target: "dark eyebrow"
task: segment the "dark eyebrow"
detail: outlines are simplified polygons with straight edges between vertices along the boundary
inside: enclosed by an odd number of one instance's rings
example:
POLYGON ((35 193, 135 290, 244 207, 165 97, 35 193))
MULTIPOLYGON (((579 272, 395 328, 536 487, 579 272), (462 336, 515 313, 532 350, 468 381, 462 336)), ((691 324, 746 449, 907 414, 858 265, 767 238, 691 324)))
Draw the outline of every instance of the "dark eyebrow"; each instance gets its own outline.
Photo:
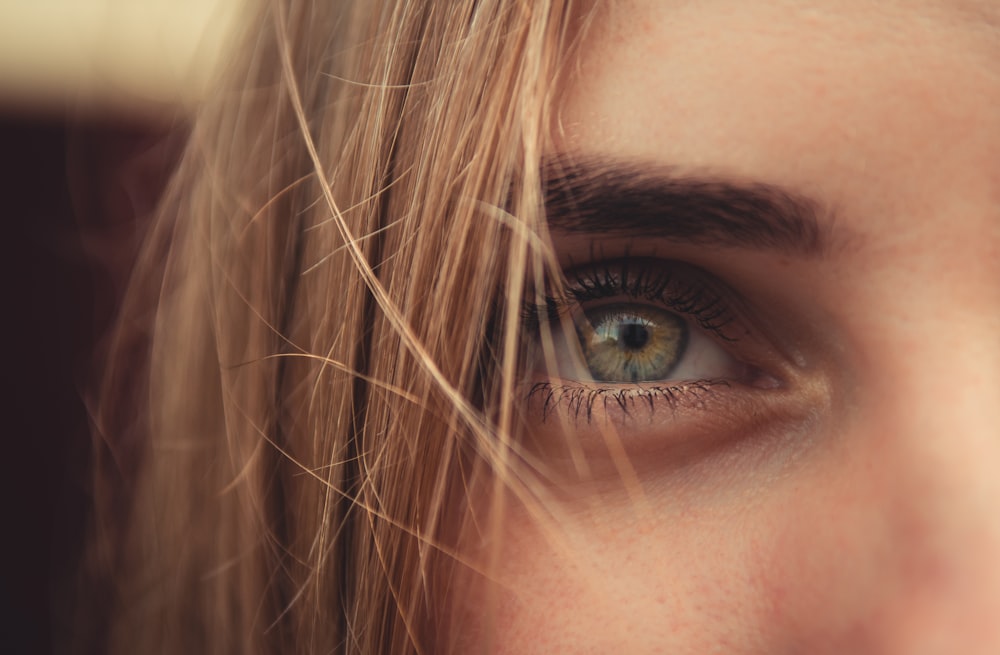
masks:
POLYGON ((567 162, 560 160, 546 162, 542 170, 546 212, 550 230, 557 232, 642 236, 724 248, 765 249, 803 255, 820 255, 826 248, 826 238, 818 217, 827 214, 817 201, 777 186, 718 177, 680 176, 655 168, 609 162, 567 162))

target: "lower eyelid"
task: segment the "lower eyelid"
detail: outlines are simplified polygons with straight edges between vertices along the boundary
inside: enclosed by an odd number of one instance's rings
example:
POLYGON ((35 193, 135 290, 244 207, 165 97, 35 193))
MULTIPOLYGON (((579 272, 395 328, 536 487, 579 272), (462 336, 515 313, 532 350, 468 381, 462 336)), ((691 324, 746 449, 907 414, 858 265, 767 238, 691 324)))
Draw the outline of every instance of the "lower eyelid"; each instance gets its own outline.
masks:
POLYGON ((606 477, 609 483, 619 479, 620 467, 614 463, 616 452, 626 455, 637 472, 657 476, 736 447, 756 443, 803 443, 789 447, 804 447, 809 440, 793 436, 808 433, 817 416, 816 398, 783 387, 770 389, 747 386, 723 380, 672 384, 653 390, 651 385, 599 388, 554 380, 535 383, 528 391, 528 401, 525 407, 523 440, 530 451, 537 451, 555 480, 572 483, 579 475, 579 458, 584 456, 593 481, 606 477))
POLYGON ((577 382, 561 381, 549 381, 534 383, 528 394, 528 403, 534 414, 544 422, 558 412, 561 420, 570 417, 575 421, 591 421, 598 417, 608 418, 615 414, 626 419, 639 419, 644 413, 651 419, 657 412, 668 411, 675 414, 679 410, 691 407, 705 408, 706 397, 722 388, 732 388, 728 380, 705 380, 688 382, 669 382, 596 386, 577 382))

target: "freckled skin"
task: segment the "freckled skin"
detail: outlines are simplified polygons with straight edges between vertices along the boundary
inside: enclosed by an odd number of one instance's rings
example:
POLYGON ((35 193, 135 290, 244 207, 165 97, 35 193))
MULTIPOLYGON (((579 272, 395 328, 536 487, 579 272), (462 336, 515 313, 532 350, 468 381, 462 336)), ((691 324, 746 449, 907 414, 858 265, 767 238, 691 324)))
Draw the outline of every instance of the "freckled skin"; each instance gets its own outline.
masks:
POLYGON ((836 245, 820 258, 741 252, 723 262, 703 254, 699 266, 735 271, 803 316, 799 342, 810 367, 809 389, 823 398, 806 422, 791 422, 769 441, 736 438, 677 467, 664 460, 633 462, 639 492, 625 483, 564 488, 553 494, 545 521, 513 496, 496 536, 503 544, 494 561, 487 546, 469 538, 469 558, 490 576, 458 572, 470 596, 455 613, 463 652, 517 653, 936 654, 1000 653, 1000 331, 1000 10, 994 2, 723 0, 700 2, 635 1, 610 3, 599 11, 560 107, 559 151, 708 171, 798 189, 835 210, 836 245))

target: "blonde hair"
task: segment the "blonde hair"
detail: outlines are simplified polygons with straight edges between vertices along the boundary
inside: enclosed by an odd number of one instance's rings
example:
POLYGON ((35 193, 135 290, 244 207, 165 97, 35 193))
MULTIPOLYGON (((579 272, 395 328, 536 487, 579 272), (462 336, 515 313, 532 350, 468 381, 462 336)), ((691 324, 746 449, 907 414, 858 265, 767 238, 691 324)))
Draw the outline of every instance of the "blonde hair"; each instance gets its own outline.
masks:
POLYGON ((195 122, 184 158, 149 239, 118 330, 99 416, 97 533, 91 558, 111 598, 107 631, 88 637, 111 652, 227 653, 314 652, 395 653, 448 651, 449 583, 468 482, 479 466, 500 473, 509 465, 521 298, 526 278, 535 274, 545 236, 539 175, 559 68, 572 39, 569 0, 461 0, 318 2, 276 0, 263 6, 244 53, 195 122))

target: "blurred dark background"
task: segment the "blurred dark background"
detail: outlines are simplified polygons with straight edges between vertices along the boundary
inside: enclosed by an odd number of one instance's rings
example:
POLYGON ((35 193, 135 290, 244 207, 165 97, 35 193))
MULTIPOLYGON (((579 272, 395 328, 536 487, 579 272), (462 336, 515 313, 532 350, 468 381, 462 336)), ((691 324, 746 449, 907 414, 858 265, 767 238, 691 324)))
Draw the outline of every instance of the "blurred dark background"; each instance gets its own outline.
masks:
POLYGON ((68 629, 69 600, 84 541, 90 498, 89 466, 92 449, 88 406, 96 377, 100 374, 102 342, 110 327, 149 216, 176 161, 180 143, 177 127, 168 122, 111 115, 92 118, 53 113, 0 113, 0 176, 4 213, 0 238, 2 273, 4 405, 6 415, 0 474, 3 484, 3 565, 0 577, 0 653, 51 653, 54 635, 68 629))
MULTIPOLYGON (((114 2, 107 0, 0 1, 0 263, 0 322, 3 326, 0 362, 4 416, 0 454, 0 545, 0 654, 46 653, 79 632, 70 628, 72 590, 86 536, 91 495, 90 466, 93 451, 89 408, 103 367, 102 352, 151 212, 177 160, 184 132, 180 124, 193 115, 240 43, 247 22, 257 15, 253 0, 226 0, 114 2)), ((78 602, 104 606, 97 590, 86 587, 78 602)))

